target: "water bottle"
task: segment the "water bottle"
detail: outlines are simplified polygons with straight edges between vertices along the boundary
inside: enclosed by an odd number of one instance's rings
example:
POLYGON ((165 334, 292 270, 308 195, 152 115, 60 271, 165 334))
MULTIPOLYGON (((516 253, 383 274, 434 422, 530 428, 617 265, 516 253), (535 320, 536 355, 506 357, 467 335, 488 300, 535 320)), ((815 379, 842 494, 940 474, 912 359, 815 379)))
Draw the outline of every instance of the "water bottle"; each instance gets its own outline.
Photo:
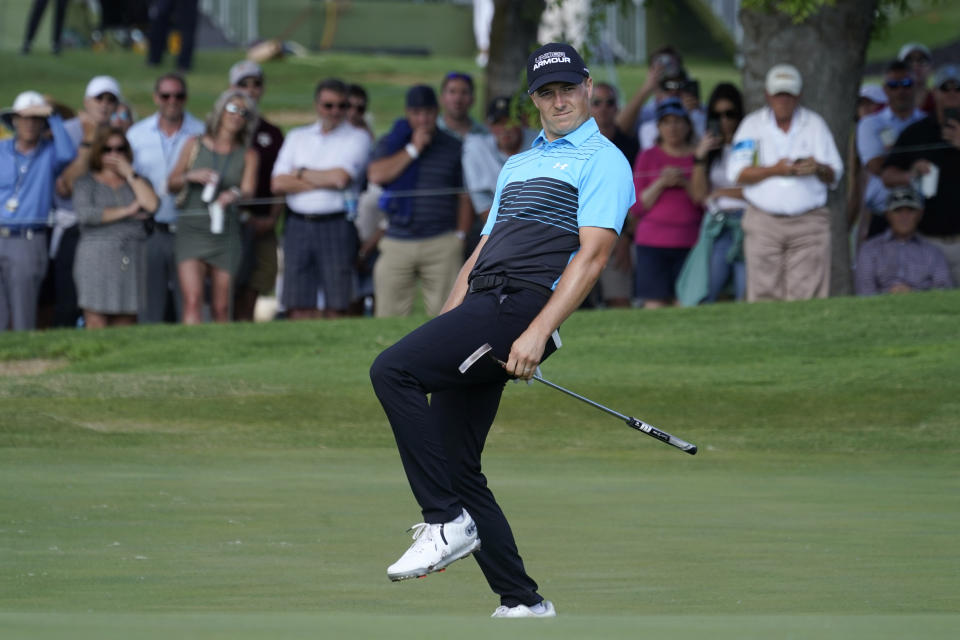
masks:
POLYGON ((201 194, 201 200, 205 203, 210 203, 215 199, 219 180, 219 175, 214 173, 212 179, 206 183, 201 194))
POLYGON ((224 230, 224 209, 218 200, 209 205, 208 209, 210 217, 210 232, 213 234, 222 234, 224 230))
POLYGON ((358 206, 358 195, 352 187, 348 187, 343 190, 344 206, 346 214, 346 219, 351 222, 355 220, 357 216, 358 206))

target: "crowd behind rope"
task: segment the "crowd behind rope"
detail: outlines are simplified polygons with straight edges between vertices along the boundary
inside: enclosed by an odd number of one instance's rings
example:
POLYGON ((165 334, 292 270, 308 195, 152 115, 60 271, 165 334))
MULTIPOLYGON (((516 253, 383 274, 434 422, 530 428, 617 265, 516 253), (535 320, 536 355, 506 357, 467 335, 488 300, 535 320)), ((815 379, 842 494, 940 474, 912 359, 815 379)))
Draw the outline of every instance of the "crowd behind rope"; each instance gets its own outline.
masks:
MULTIPOLYGON (((438 313, 463 262, 476 245, 493 202, 499 171, 508 158, 542 142, 536 127, 507 95, 491 100, 483 125, 469 116, 476 96, 471 75, 451 71, 435 88, 420 84, 407 90, 404 112, 377 141, 369 122, 367 91, 334 78, 321 81, 312 94, 317 121, 284 134, 257 109, 267 85, 261 66, 245 60, 230 67, 225 89, 202 122, 189 112, 187 80, 173 72, 156 78, 153 95, 156 112, 137 121, 116 80, 106 75, 90 79, 78 112, 32 91, 23 91, 1 117, 12 135, 0 142, 0 330, 58 326, 99 327, 139 323, 252 320, 257 299, 275 292, 279 315, 290 319, 411 313, 419 290, 428 315, 438 313)), ((928 48, 908 43, 885 68, 882 85, 861 86, 852 140, 836 141, 815 109, 800 105, 804 80, 791 64, 777 64, 766 73, 764 108, 746 114, 741 92, 732 83, 719 83, 702 102, 699 83, 687 75, 680 53, 667 46, 652 55, 646 79, 623 103, 613 85, 596 82, 590 110, 601 132, 622 151, 633 168, 637 199, 594 294, 584 304, 597 307, 694 305, 725 300, 794 300, 828 295, 831 237, 827 195, 848 172, 847 219, 855 257, 855 290, 862 295, 948 288, 960 281, 960 67, 947 63, 934 69, 928 48)))

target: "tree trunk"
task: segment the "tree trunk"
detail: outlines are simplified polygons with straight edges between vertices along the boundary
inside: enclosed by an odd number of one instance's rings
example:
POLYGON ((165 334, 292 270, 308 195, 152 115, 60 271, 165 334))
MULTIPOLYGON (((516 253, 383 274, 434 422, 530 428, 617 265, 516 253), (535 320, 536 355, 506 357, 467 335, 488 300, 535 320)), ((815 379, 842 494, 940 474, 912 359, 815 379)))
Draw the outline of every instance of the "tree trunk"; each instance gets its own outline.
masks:
POLYGON ((484 100, 485 105, 492 97, 513 95, 521 85, 525 88, 525 67, 528 55, 537 44, 537 33, 541 16, 545 8, 545 0, 495 0, 495 11, 491 27, 490 54, 486 78, 487 95, 484 100))
MULTIPOLYGON (((797 67, 803 78, 802 104, 822 115, 833 134, 842 159, 846 160, 866 51, 879 0, 837 0, 834 4, 825 6, 817 13, 801 23, 794 23, 792 17, 776 11, 768 12, 744 9, 739 17, 744 29, 742 49, 745 62, 743 73, 743 88, 748 111, 764 105, 764 81, 767 70, 777 63, 788 63, 797 67)), ((832 217, 831 295, 848 295, 852 291, 849 246, 844 204, 849 167, 844 167, 843 181, 830 195, 828 202, 832 217)))

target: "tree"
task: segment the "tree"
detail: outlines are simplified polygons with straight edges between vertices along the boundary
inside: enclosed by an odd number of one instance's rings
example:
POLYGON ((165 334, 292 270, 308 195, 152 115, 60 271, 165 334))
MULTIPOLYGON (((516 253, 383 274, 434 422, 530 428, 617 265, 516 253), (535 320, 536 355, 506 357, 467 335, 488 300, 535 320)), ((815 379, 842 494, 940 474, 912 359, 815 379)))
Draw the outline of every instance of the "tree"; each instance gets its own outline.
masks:
POLYGON ((518 84, 523 84, 527 58, 532 49, 537 43, 537 33, 541 16, 545 8, 545 0, 495 0, 495 11, 491 28, 490 57, 487 69, 487 98, 498 96, 513 95, 518 89, 518 84))
MULTIPOLYGON (((767 70, 778 62, 796 65, 803 77, 802 104, 823 116, 832 132, 841 156, 845 158, 867 49, 880 0, 745 0, 739 17, 744 29, 742 51, 745 64, 743 71, 743 87, 748 109, 758 108, 764 103, 764 81, 767 70)), ((844 203, 845 185, 849 168, 845 166, 844 181, 830 195, 828 203, 832 216, 832 256, 831 295, 842 295, 851 293, 850 257, 844 203)))

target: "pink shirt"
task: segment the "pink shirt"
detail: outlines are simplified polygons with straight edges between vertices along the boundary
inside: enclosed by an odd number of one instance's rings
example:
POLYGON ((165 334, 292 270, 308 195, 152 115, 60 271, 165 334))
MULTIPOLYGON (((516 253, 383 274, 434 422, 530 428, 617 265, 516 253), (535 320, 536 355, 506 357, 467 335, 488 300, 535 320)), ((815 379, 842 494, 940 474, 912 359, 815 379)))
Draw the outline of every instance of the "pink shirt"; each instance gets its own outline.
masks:
POLYGON ((630 213, 639 219, 635 231, 635 243, 639 245, 664 248, 692 248, 697 242, 702 215, 702 208, 692 201, 683 187, 672 187, 664 190, 651 208, 647 210, 643 207, 640 194, 659 177, 661 170, 668 166, 682 167, 685 176, 689 181, 692 173, 694 156, 675 157, 668 154, 657 145, 639 153, 634 168, 634 182, 637 195, 637 201, 630 213))

